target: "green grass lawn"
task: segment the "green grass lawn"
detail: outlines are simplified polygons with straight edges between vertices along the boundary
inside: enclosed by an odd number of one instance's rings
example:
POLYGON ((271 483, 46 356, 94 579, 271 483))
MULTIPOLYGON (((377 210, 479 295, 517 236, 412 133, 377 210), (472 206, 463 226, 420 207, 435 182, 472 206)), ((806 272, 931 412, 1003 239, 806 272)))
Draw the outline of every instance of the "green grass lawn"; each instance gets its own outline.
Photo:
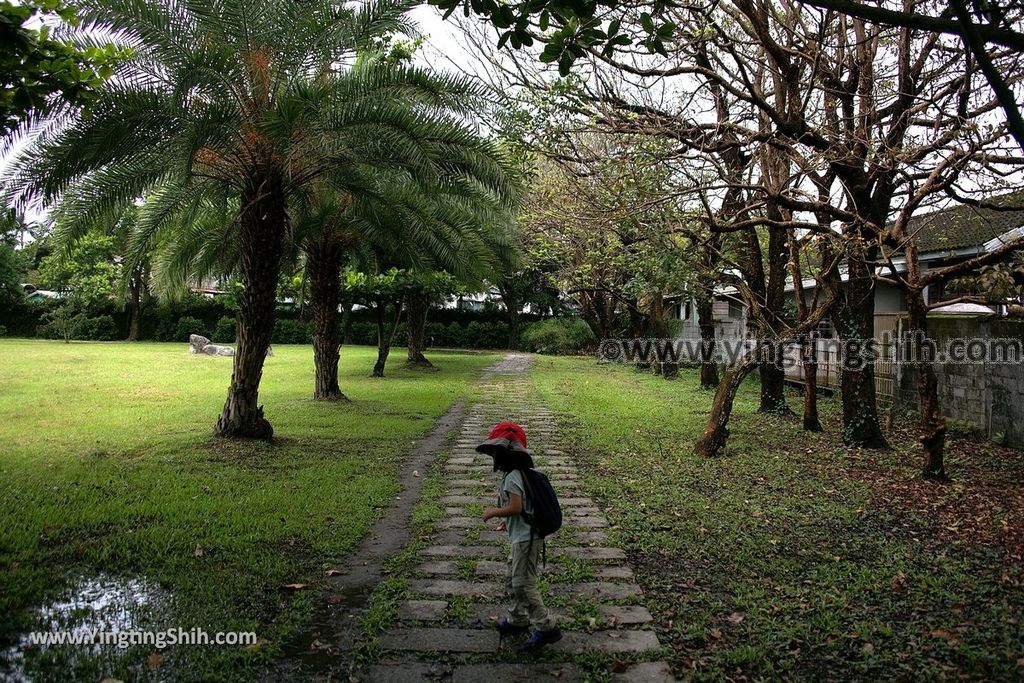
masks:
MULTIPOLYGON (((260 397, 277 436, 273 444, 228 442, 212 437, 212 425, 224 402, 232 359, 189 355, 185 344, 72 343, 0 339, 0 615, 0 654, 37 620, 36 607, 58 598, 82 579, 143 580, 158 593, 138 627, 254 631, 266 642, 255 648, 171 648, 154 667, 181 679, 236 680, 253 677, 312 616, 324 571, 356 544, 397 488, 398 466, 413 440, 430 430, 433 420, 463 395, 480 370, 498 358, 493 354, 431 353, 440 373, 402 370, 403 357, 395 352, 385 380, 368 378, 376 349, 347 347, 342 352, 342 388, 353 401, 350 405, 312 401, 312 352, 309 346, 277 346, 265 369, 260 397), (305 590, 285 591, 282 584, 310 583, 305 590)), ((25 663, 38 680, 138 678, 153 647, 139 647, 115 656, 106 651, 94 656, 53 648, 25 663)))
POLYGON ((892 452, 849 451, 839 446, 838 400, 822 401, 826 435, 803 434, 799 421, 757 415, 757 384, 748 380, 737 399, 728 448, 718 457, 706 460, 692 454, 692 445, 703 428, 712 395, 699 389, 694 370, 673 383, 620 366, 599 365, 590 359, 542 358, 531 371, 541 394, 559 414, 564 446, 577 456, 580 469, 612 523, 613 540, 625 548, 644 588, 663 642, 670 645, 676 674, 694 680, 760 680, 782 678, 809 680, 923 680, 934 679, 1019 680, 1024 673, 1024 601, 1019 504, 1024 473, 1022 454, 956 435, 947 455, 954 484, 944 486, 917 480, 918 458, 910 431, 895 432, 892 452))

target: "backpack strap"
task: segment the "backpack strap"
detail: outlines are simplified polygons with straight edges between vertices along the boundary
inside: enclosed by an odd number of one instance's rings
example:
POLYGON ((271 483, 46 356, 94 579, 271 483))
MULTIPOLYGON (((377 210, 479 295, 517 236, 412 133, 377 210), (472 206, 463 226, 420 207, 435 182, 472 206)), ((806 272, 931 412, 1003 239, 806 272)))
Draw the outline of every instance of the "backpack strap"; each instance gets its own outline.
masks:
POLYGON ((528 494, 532 500, 533 496, 532 486, 531 486, 529 477, 527 473, 527 468, 520 468, 519 470, 521 477, 523 481, 524 489, 524 493, 528 494))
MULTIPOLYGON (((524 493, 526 493, 533 499, 533 493, 532 488, 529 482, 529 477, 525 468, 519 470, 524 483, 524 493)), ((530 540, 528 548, 528 552, 532 551, 532 546, 536 533, 534 526, 530 523, 530 540)), ((542 542, 542 547, 543 565, 546 569, 546 538, 539 538, 542 542)), ((525 509, 525 501, 524 503, 524 511, 525 509)))

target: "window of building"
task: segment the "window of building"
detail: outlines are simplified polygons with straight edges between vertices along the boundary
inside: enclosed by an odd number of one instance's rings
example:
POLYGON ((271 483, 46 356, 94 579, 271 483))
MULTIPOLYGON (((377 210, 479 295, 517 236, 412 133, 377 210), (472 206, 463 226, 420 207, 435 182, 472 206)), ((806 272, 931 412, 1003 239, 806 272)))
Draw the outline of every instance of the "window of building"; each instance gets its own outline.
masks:
POLYGON ((744 306, 740 301, 733 299, 729 299, 728 303, 729 305, 729 310, 728 315, 730 319, 739 320, 743 318, 744 310, 744 306))

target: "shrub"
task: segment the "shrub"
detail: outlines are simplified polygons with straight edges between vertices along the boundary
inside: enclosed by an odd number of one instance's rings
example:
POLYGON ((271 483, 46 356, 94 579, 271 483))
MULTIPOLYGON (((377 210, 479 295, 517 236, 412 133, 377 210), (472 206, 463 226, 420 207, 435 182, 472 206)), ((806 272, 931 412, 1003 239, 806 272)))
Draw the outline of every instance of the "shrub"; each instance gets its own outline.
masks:
POLYGON ((310 324, 306 322, 295 320, 278 320, 275 325, 272 337, 272 343, 277 344, 308 344, 312 342, 312 329, 310 324))
POLYGON ((466 348, 466 343, 465 338, 464 329, 458 322, 451 322, 446 329, 446 341, 445 346, 456 348, 466 348))
POLYGON ((62 339, 66 342, 80 337, 81 330, 86 320, 86 315, 68 303, 49 310, 44 317, 46 324, 39 326, 38 334, 51 339, 62 339))
POLYGON ((446 332, 447 326, 442 323, 428 321, 425 328, 424 339, 426 347, 443 347, 447 345, 446 342, 447 337, 446 332))
POLYGON ((179 318, 174 329, 173 337, 166 341, 176 341, 187 342, 192 334, 197 334, 209 338, 210 333, 202 321, 196 318, 189 316, 184 316, 179 318))
POLYGON ((161 318, 157 325, 153 335, 153 337, 156 341, 165 342, 175 341, 176 329, 175 322, 169 318, 161 318))
POLYGON ((376 327, 374 323, 364 322, 353 322, 351 329, 351 343, 358 345, 376 345, 376 327))
POLYGON ((213 333, 212 341, 219 344, 232 344, 236 342, 237 336, 236 321, 234 317, 224 316, 218 320, 213 333))
POLYGON ((481 324, 481 334, 478 348, 505 348, 508 344, 508 328, 507 323, 501 322, 489 322, 481 324))
POLYGON ((549 354, 580 354, 593 349, 596 343, 593 333, 582 319, 568 317, 558 317, 532 323, 525 328, 522 334, 522 341, 527 350, 549 354))
POLYGON ((507 327, 499 323, 491 322, 482 322, 472 321, 465 328, 463 332, 463 345, 467 348, 474 348, 487 349, 504 347, 507 343, 507 327))
POLYGON ((0 337, 5 337, 7 334, 7 329, 4 325, 0 325, 0 337))
POLYGON ((78 337, 85 340, 102 341, 112 341, 116 339, 118 335, 118 331, 117 326, 112 316, 106 315, 101 315, 84 319, 78 330, 78 337))

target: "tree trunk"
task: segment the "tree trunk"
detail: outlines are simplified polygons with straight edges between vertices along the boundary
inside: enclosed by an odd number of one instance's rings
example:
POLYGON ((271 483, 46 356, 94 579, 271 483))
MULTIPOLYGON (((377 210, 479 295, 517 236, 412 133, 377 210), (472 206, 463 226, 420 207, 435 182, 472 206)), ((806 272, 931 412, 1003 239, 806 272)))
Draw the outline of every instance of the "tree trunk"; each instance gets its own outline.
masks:
POLYGON ((329 233, 325 233, 307 248, 306 270, 310 283, 315 374, 314 400, 347 401, 347 397, 341 392, 339 384, 339 366, 341 342, 339 305, 340 295, 341 251, 332 241, 329 233))
POLYGON ((776 341, 767 341, 762 343, 760 347, 763 354, 760 360, 759 372, 761 380, 759 413, 774 414, 786 416, 795 415, 785 401, 785 373, 783 363, 783 345, 776 341))
POLYGON ((237 349, 234 357, 232 378, 224 408, 214 430, 217 435, 227 437, 272 438, 273 428, 263 415, 263 407, 258 404, 260 381, 276 317, 276 287, 279 280, 283 238, 287 227, 286 199, 280 174, 271 172, 255 174, 242 191, 239 241, 241 278, 243 285, 239 304, 237 349))
POLYGON ((508 324, 508 349, 517 349, 520 345, 520 314, 521 304, 512 292, 511 287, 503 287, 499 284, 499 289, 506 312, 508 324))
POLYGON ((384 300, 378 300, 375 309, 378 345, 378 355, 372 371, 372 377, 383 377, 386 363, 390 350, 390 344, 386 343, 385 317, 386 316, 384 300))
POLYGON ((384 371, 396 330, 400 321, 403 305, 401 300, 394 303, 395 315, 389 330, 386 321, 386 301, 382 298, 377 301, 375 309, 378 335, 378 354, 371 376, 380 378, 384 377, 384 371))
POLYGON ((694 450, 696 454, 708 457, 714 456, 725 444, 729 435, 728 423, 736 394, 743 380, 757 365, 756 352, 747 355, 736 364, 726 370, 718 386, 705 430, 694 446, 694 450))
POLYGON ((848 259, 850 276, 840 297, 839 305, 833 309, 833 323, 839 334, 846 357, 842 359, 841 386, 843 421, 843 440, 846 445, 871 448, 889 448, 882 431, 877 412, 874 366, 870 359, 855 357, 866 341, 873 339, 874 328, 874 291, 871 267, 866 264, 864 253, 851 253, 848 259))
POLYGON ((927 343, 927 310, 922 291, 917 289, 907 291, 909 327, 908 335, 913 355, 913 362, 917 375, 917 386, 919 401, 919 441, 924 451, 923 477, 943 481, 948 479, 944 466, 944 447, 947 428, 945 419, 941 412, 937 389, 937 380, 927 343))
POLYGON ((147 268, 141 267, 135 270, 128 283, 129 300, 128 305, 128 330, 127 341, 135 342, 139 341, 142 314, 150 302, 151 298, 146 282, 147 274, 147 268))
POLYGON ((697 301, 697 311, 701 340, 700 356, 701 360, 700 377, 700 384, 702 389, 712 389, 717 387, 719 383, 718 368, 714 358, 715 350, 715 330, 713 316, 713 300, 709 298, 697 301))
POLYGON ((349 345, 353 344, 353 339, 352 330, 354 319, 352 313, 353 303, 348 303, 344 305, 343 324, 343 345, 349 345))
POLYGON ((803 406, 803 427, 805 431, 819 432, 823 431, 819 416, 817 404, 817 340, 815 335, 809 334, 805 338, 802 348, 802 358, 804 385, 803 406))
POLYGON ((520 338, 521 334, 520 329, 520 313, 517 311, 508 313, 508 349, 513 350, 522 348, 520 338))
POLYGON ((133 276, 129 284, 129 313, 127 341, 135 342, 139 341, 140 326, 142 310, 141 291, 141 284, 137 276, 133 276))
POLYGON ((667 380, 677 379, 679 374, 679 367, 675 353, 676 347, 672 345, 671 334, 664 314, 664 302, 662 292, 657 291, 652 294, 650 309, 650 316, 651 326, 655 336, 663 340, 663 346, 657 347, 661 349, 662 357, 655 360, 654 369, 655 374, 661 376, 667 380))
POLYGON ((408 297, 407 306, 408 312, 407 316, 408 344, 407 366, 425 368, 433 368, 432 364, 423 354, 425 330, 429 308, 429 299, 423 292, 413 292, 408 297))

